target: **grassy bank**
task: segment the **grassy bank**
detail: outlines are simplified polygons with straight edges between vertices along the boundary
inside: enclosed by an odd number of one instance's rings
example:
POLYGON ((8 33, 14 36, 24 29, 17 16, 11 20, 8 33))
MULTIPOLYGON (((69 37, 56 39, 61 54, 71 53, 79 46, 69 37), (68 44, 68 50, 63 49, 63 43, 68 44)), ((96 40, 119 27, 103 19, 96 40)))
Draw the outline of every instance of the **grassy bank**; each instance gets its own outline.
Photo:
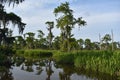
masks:
POLYGON ((94 71, 96 71, 106 73, 113 75, 113 74, 117 75, 115 74, 119 75, 120 71, 120 51, 111 52, 109 51, 77 51, 75 52, 67 53, 59 52, 55 54, 53 55, 55 56, 53 56, 56 61, 57 62, 63 64, 71 64, 75 65, 75 67, 79 68, 90 69, 94 71))
POLYGON ((53 53, 51 51, 45 50, 40 50, 34 49, 36 50, 18 50, 16 51, 16 55, 20 56, 29 57, 34 57, 32 58, 39 57, 52 57, 53 53))

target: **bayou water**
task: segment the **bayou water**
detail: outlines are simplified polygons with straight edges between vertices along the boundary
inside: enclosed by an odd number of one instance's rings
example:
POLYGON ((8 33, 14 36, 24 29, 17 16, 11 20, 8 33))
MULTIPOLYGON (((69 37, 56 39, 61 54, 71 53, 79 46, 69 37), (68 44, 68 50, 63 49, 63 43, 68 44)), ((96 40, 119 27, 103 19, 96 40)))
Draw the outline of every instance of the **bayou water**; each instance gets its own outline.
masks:
POLYGON ((62 65, 58 64, 53 60, 48 58, 44 59, 34 59, 26 58, 28 59, 22 58, 18 58, 18 57, 14 59, 14 64, 9 68, 5 67, 5 68, 0 69, 0 80, 116 80, 116 78, 107 74, 100 73, 89 70, 79 69, 76 68, 72 65, 62 65))

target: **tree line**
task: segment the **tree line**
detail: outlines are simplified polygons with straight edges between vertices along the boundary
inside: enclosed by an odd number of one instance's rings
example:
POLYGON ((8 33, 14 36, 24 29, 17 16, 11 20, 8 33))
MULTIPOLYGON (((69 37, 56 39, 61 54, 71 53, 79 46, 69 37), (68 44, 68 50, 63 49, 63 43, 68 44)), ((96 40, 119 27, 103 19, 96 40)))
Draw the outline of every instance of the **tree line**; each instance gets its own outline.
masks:
POLYGON ((12 2, 10 2, 7 0, 2 0, 1 2, 0 0, 1 5, 0 3, 0 45, 3 46, 12 47, 15 49, 50 49, 66 51, 77 50, 111 50, 114 46, 114 49, 119 49, 120 47, 120 43, 118 42, 112 42, 112 39, 110 34, 107 34, 103 36, 100 42, 91 42, 91 40, 89 39, 82 40, 84 39, 78 39, 78 40, 73 37, 75 35, 71 33, 73 29, 77 26, 79 26, 79 28, 86 25, 87 24, 85 20, 82 19, 82 17, 75 18, 73 14, 73 10, 69 7, 69 3, 68 2, 62 3, 53 10, 55 11, 53 11, 56 17, 56 21, 57 25, 54 25, 55 22, 51 21, 48 21, 44 23, 49 27, 47 27, 48 33, 47 37, 45 37, 45 33, 41 30, 36 31, 38 32, 37 38, 35 38, 35 33, 31 32, 28 32, 20 36, 13 37, 12 34, 13 31, 9 29, 9 24, 11 23, 14 25, 12 26, 17 26, 19 30, 19 33, 22 34, 26 24, 22 22, 22 21, 21 17, 17 16, 15 13, 11 12, 12 13, 8 13, 4 10, 4 6, 2 4, 6 3, 7 2, 10 4, 17 4, 17 1, 18 1, 18 4, 24 1, 25 0, 10 0, 12 2), (61 30, 60 35, 61 36, 56 36, 56 37, 53 35, 52 30, 55 26, 56 27, 61 30))
MULTIPOLYGON (((14 41, 13 42, 12 46, 17 49, 45 49, 58 50, 67 51, 67 49, 66 48, 68 47, 65 48, 64 49, 61 43, 63 42, 61 38, 63 37, 58 36, 54 37, 53 34, 51 39, 50 36, 52 36, 48 34, 46 38, 44 32, 41 31, 43 30, 38 30, 38 38, 35 38, 35 33, 29 32, 24 34, 24 36, 16 36, 14 41)), ((70 47, 70 50, 112 50, 112 43, 114 48, 115 49, 120 49, 120 42, 113 42, 113 44, 111 40, 111 35, 110 34, 106 34, 106 35, 102 37, 102 42, 93 42, 89 39, 88 38, 84 40, 82 38, 78 39, 72 38, 69 39, 69 44, 72 46, 68 46, 70 47)))

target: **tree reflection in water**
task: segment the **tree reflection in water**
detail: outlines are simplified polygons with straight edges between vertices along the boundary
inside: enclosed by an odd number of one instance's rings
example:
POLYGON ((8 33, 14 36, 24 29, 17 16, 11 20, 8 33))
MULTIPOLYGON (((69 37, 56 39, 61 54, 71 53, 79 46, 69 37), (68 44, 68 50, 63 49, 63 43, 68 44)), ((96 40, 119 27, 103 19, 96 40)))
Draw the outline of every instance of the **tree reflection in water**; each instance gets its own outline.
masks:
MULTIPOLYGON (((83 68, 79 69, 81 68, 75 68, 74 66, 68 65, 62 65, 58 64, 51 59, 50 58, 44 59, 32 59, 16 58, 18 59, 14 58, 16 59, 15 62, 15 66, 13 66, 13 69, 17 67, 17 69, 19 68, 20 70, 28 72, 27 73, 28 76, 29 74, 29 72, 35 73, 36 76, 37 74, 40 78, 38 79, 41 79, 40 75, 41 76, 45 77, 44 78, 44 80, 74 80, 77 76, 77 79, 82 80, 82 78, 80 77, 85 76, 86 79, 93 80, 120 80, 115 76, 111 76, 108 74, 102 73, 95 71, 90 70, 92 69, 86 70, 83 68), (73 76, 75 75, 76 75, 74 79, 73 76)), ((5 68, 5 69, 0 68, 0 80, 13 80, 13 76, 12 75, 16 73, 11 74, 13 73, 11 73, 12 69, 10 72, 10 68, 5 68)), ((25 73, 20 73, 23 74, 25 73)), ((21 76, 20 74, 19 76, 21 76)))
POLYGON ((41 74, 43 70, 42 67, 45 66, 44 60, 37 60, 34 64, 36 65, 36 69, 37 71, 36 75, 40 75, 41 74))
POLYGON ((11 71, 10 72, 9 68, 3 67, 4 66, 0 67, 0 80, 13 80, 13 77, 11 71))
POLYGON ((26 69, 25 70, 29 72, 34 72, 33 65, 33 60, 32 59, 28 59, 28 61, 27 59, 25 63, 26 69))
POLYGON ((46 69, 47 76, 46 80, 50 80, 50 78, 53 72, 54 73, 53 69, 52 71, 52 64, 53 66, 51 59, 49 60, 44 61, 46 62, 46 67, 45 65, 46 69))
POLYGON ((116 75, 112 75, 105 73, 103 73, 91 70, 92 69, 85 70, 84 68, 78 69, 76 67, 75 73, 76 71, 77 75, 85 75, 85 76, 94 80, 119 80, 117 76, 116 75))
POLYGON ((62 66, 63 70, 63 72, 59 72, 59 76, 60 80, 71 80, 70 76, 71 78, 71 76, 74 72, 74 67, 69 65, 67 66, 62 66), (68 68, 68 66, 69 66, 69 67, 68 68))

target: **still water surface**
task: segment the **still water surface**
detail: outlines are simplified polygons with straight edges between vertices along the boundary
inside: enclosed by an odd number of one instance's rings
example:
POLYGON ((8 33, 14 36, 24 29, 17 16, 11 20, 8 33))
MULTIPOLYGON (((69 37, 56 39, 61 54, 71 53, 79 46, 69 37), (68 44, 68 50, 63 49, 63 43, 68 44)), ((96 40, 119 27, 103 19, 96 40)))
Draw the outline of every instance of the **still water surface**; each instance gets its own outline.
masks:
POLYGON ((82 70, 79 70, 74 67, 70 65, 60 65, 56 64, 53 60, 49 59, 44 59, 38 60, 30 59, 16 58, 15 60, 15 64, 9 69, 3 70, 5 71, 0 72, 0 80, 113 80, 113 79, 109 77, 107 78, 105 77, 108 77, 103 75, 103 77, 99 76, 100 74, 98 75, 89 71, 88 72, 81 69, 82 70))

